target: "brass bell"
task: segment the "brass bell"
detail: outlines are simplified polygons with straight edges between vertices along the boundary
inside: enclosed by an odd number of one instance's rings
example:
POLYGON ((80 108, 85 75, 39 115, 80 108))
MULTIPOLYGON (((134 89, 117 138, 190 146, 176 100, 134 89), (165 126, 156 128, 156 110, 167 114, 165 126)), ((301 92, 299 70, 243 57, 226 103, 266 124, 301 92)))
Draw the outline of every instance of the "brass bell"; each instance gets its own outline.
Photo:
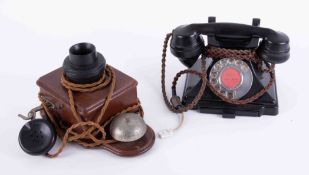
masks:
POLYGON ((147 126, 144 121, 142 117, 135 113, 126 113, 118 116, 113 119, 110 126, 110 133, 113 138, 118 141, 125 142, 131 142, 139 139, 144 136, 147 130, 147 126))

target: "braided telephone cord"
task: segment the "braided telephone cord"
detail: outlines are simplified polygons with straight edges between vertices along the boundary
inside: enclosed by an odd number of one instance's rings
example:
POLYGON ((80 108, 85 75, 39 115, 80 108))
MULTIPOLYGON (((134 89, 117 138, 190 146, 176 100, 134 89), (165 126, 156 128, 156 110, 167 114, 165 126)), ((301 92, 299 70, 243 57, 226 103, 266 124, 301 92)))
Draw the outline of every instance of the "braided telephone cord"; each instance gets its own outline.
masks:
POLYGON ((184 74, 194 74, 200 77, 202 81, 201 87, 197 95, 192 102, 185 106, 177 107, 171 103, 168 99, 165 88, 165 81, 166 53, 168 45, 168 42, 172 34, 168 33, 165 38, 163 46, 162 60, 161 75, 161 84, 163 97, 166 105, 170 110, 176 113, 180 113, 185 112, 191 109, 196 106, 198 102, 201 98, 207 86, 211 89, 210 90, 222 100, 228 103, 238 105, 242 105, 250 103, 254 101, 263 95, 273 84, 275 80, 275 70, 274 72, 275 64, 270 65, 266 64, 267 68, 262 69, 262 61, 257 55, 255 50, 251 49, 241 50, 229 49, 206 46, 206 52, 202 54, 201 61, 202 59, 201 65, 202 67, 200 72, 188 69, 181 71, 177 73, 173 81, 172 86, 172 91, 173 97, 172 95, 171 101, 176 98, 181 103, 179 98, 176 93, 176 88, 177 82, 180 76, 184 74), (206 70, 206 60, 205 62, 206 57, 216 59, 227 58, 231 58, 250 61, 258 63, 260 70, 266 72, 270 73, 270 79, 267 85, 254 95, 248 98, 240 100, 230 99, 221 94, 207 79, 206 70))
POLYGON ((161 76, 161 84, 163 96, 165 103, 170 110, 176 113, 182 113, 187 111, 191 109, 195 106, 196 106, 198 102, 201 98, 203 94, 207 84, 206 73, 206 68, 205 55, 203 54, 201 60, 202 58, 202 71, 200 72, 192 70, 187 69, 183 70, 176 74, 172 84, 173 97, 171 98, 175 97, 178 98, 176 94, 176 88, 177 82, 180 76, 184 74, 192 74, 196 75, 200 77, 202 81, 202 84, 200 89, 197 95, 191 103, 186 106, 182 106, 181 108, 177 108, 169 101, 166 93, 165 82, 166 54, 168 43, 169 40, 172 34, 168 33, 164 41, 162 57, 161 76))

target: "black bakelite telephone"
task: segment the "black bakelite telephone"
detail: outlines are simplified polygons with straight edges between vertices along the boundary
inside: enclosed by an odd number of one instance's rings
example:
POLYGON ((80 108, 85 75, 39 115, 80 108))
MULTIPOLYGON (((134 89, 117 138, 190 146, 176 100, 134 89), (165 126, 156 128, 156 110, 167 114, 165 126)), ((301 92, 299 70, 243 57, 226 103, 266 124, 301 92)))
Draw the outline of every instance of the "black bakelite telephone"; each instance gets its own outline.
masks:
POLYGON ((274 70, 274 64, 286 62, 290 55, 289 39, 286 34, 272 30, 273 29, 259 27, 260 20, 255 18, 252 25, 239 24, 235 23, 216 23, 216 17, 209 17, 207 24, 197 24, 183 25, 174 29, 172 33, 167 35, 164 44, 162 63, 162 90, 165 102, 171 111, 178 113, 182 113, 193 108, 203 113, 208 113, 221 114, 226 118, 233 118, 237 115, 246 116, 278 115, 278 103, 274 70), (172 54, 178 58, 189 69, 179 72, 174 79, 172 89, 172 98, 168 101, 165 90, 165 64, 167 44, 171 36, 170 50, 172 54), (188 73, 186 80, 182 100, 176 95, 176 84, 178 79, 181 75, 188 73), (202 35, 207 35, 207 46, 205 46, 202 35))

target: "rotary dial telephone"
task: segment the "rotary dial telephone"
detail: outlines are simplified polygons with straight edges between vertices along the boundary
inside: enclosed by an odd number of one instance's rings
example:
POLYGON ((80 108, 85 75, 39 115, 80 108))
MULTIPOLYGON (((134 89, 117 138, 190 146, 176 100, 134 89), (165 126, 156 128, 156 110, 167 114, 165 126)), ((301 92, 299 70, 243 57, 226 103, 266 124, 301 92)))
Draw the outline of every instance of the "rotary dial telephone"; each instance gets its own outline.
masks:
POLYGON ((177 27, 170 35, 168 33, 164 43, 162 63, 162 90, 165 103, 171 111, 182 114, 184 112, 191 109, 197 109, 203 113, 221 114, 224 118, 235 118, 235 116, 247 116, 278 115, 278 103, 274 68, 275 64, 282 63, 288 60, 290 53, 289 39, 286 34, 267 28, 259 27, 260 23, 260 19, 253 19, 252 25, 248 25, 235 23, 217 23, 215 17, 208 17, 208 23, 184 25, 177 27), (172 98, 168 100, 165 89, 165 68, 166 54, 168 42, 171 36, 170 49, 171 53, 179 59, 188 69, 182 71, 177 74, 174 79, 172 89, 172 98), (182 100, 176 93, 176 86, 178 78, 183 74, 187 74, 182 100), (203 35, 207 36, 207 46, 205 46, 203 35))

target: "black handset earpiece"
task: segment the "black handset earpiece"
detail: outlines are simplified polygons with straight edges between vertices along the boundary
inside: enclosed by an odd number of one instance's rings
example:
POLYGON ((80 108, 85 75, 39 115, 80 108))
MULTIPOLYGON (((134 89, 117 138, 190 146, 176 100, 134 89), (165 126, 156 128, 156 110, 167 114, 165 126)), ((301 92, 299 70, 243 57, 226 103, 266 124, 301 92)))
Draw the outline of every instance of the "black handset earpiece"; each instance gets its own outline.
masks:
POLYGON ((258 56, 267 62, 274 63, 274 64, 281 63, 282 63, 288 60, 290 56, 290 51, 289 40, 288 36, 283 33, 279 32, 275 33, 279 36, 276 37, 282 38, 282 40, 275 42, 272 41, 267 38, 266 38, 261 41, 259 46, 257 50, 257 54, 260 55, 258 56))
POLYGON ((54 145, 57 137, 56 132, 51 123, 46 119, 33 119, 25 124, 20 131, 18 139, 22 150, 31 155, 42 155, 47 153, 54 145))
POLYGON ((204 45, 204 41, 201 35, 196 32, 190 32, 192 31, 188 29, 188 26, 181 26, 177 28, 172 32, 172 37, 170 47, 171 45, 171 50, 172 54, 178 58, 185 66, 190 67, 195 63, 199 56, 203 51, 205 46, 204 45))
POLYGON ((258 55, 263 59, 268 62, 275 64, 285 62, 289 57, 289 40, 288 36, 283 33, 274 31, 272 29, 253 26, 243 24, 229 23, 208 23, 204 24, 192 24, 175 28, 173 31, 171 43, 171 52, 184 64, 189 67, 193 65, 199 56, 203 52, 204 44, 201 35, 215 35, 228 36, 231 38, 249 38, 255 36, 259 37, 263 39, 259 46, 257 50, 258 55))

